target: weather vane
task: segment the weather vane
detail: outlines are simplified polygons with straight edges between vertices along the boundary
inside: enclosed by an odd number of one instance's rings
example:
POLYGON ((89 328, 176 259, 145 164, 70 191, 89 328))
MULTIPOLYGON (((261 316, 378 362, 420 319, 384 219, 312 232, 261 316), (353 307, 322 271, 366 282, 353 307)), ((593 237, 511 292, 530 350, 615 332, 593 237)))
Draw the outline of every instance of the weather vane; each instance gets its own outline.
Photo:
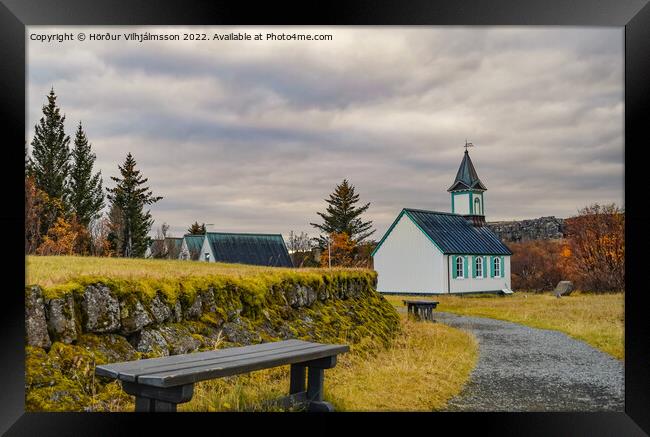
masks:
POLYGON ((469 142, 468 144, 467 140, 466 138, 465 145, 466 146, 464 146, 467 152, 468 147, 474 147, 473 143, 469 142))

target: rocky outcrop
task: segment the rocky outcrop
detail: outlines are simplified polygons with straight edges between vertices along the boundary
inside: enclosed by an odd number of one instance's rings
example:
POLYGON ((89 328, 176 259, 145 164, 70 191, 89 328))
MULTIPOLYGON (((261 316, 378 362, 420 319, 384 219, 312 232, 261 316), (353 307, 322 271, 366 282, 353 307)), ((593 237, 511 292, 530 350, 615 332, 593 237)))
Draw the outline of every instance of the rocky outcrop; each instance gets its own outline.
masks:
POLYGON ((560 239, 565 237, 565 230, 564 219, 551 216, 533 219, 517 221, 510 221, 488 222, 487 225, 503 242, 515 242, 535 240, 543 240, 560 239))

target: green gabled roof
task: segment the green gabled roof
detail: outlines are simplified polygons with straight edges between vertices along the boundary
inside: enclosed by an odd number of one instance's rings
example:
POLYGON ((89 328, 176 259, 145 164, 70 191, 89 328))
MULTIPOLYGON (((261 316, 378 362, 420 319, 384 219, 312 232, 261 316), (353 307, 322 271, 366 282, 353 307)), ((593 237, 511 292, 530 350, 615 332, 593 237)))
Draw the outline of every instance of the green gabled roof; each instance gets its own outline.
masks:
POLYGON ((187 248, 190 254, 190 258, 193 260, 197 260, 199 259, 205 235, 187 234, 182 238, 185 240, 187 248))
POLYGON ((465 150, 463 160, 462 160, 455 179, 452 185, 449 187, 447 191, 452 191, 473 189, 485 191, 487 189, 480 180, 474 167, 468 152, 469 151, 465 150))
POLYGON ((404 208, 379 242, 371 255, 374 256, 403 215, 407 215, 413 222, 442 253, 447 254, 490 255, 511 255, 512 253, 487 226, 475 227, 464 216, 457 214, 408 208, 404 208))
POLYGON ((206 237, 211 246, 215 261, 221 262, 284 267, 294 267, 281 234, 234 233, 216 232, 207 232, 206 237))

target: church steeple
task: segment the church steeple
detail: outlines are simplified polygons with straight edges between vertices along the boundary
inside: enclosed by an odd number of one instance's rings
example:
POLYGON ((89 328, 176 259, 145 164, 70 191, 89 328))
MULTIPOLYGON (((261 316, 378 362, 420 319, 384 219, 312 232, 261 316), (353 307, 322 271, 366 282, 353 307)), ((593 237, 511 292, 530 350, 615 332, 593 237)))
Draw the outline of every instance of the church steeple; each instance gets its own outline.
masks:
POLYGON ((473 146, 466 142, 464 155, 454 181, 452 185, 447 190, 451 195, 452 213, 468 216, 477 216, 483 219, 485 214, 484 210, 483 193, 487 189, 478 176, 470 157, 467 148, 473 146))

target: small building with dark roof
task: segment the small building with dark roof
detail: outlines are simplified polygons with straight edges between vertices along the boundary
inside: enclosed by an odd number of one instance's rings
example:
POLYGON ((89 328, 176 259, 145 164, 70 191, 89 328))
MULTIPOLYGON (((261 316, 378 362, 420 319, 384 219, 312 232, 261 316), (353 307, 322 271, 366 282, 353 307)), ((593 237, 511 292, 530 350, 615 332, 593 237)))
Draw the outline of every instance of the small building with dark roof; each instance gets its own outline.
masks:
POLYGON ((293 267, 282 235, 276 234, 236 233, 214 232, 208 232, 203 240, 200 257, 201 261, 232 263, 280 267, 293 267))
POLYGON ((201 253, 203 242, 205 235, 187 234, 183 237, 179 257, 179 259, 184 260, 192 260, 194 261, 199 260, 201 253))
POLYGON ((509 291, 511 286, 510 273, 510 258, 512 253, 485 224, 484 193, 487 189, 480 179, 466 150, 454 182, 448 189, 451 195, 451 213, 409 208, 402 209, 373 252, 374 267, 378 274, 377 290, 384 293, 427 294, 490 292, 509 291))
POLYGON ((154 239, 148 248, 145 253, 145 258, 172 259, 177 259, 181 250, 182 238, 170 237, 166 237, 163 239, 154 239))

